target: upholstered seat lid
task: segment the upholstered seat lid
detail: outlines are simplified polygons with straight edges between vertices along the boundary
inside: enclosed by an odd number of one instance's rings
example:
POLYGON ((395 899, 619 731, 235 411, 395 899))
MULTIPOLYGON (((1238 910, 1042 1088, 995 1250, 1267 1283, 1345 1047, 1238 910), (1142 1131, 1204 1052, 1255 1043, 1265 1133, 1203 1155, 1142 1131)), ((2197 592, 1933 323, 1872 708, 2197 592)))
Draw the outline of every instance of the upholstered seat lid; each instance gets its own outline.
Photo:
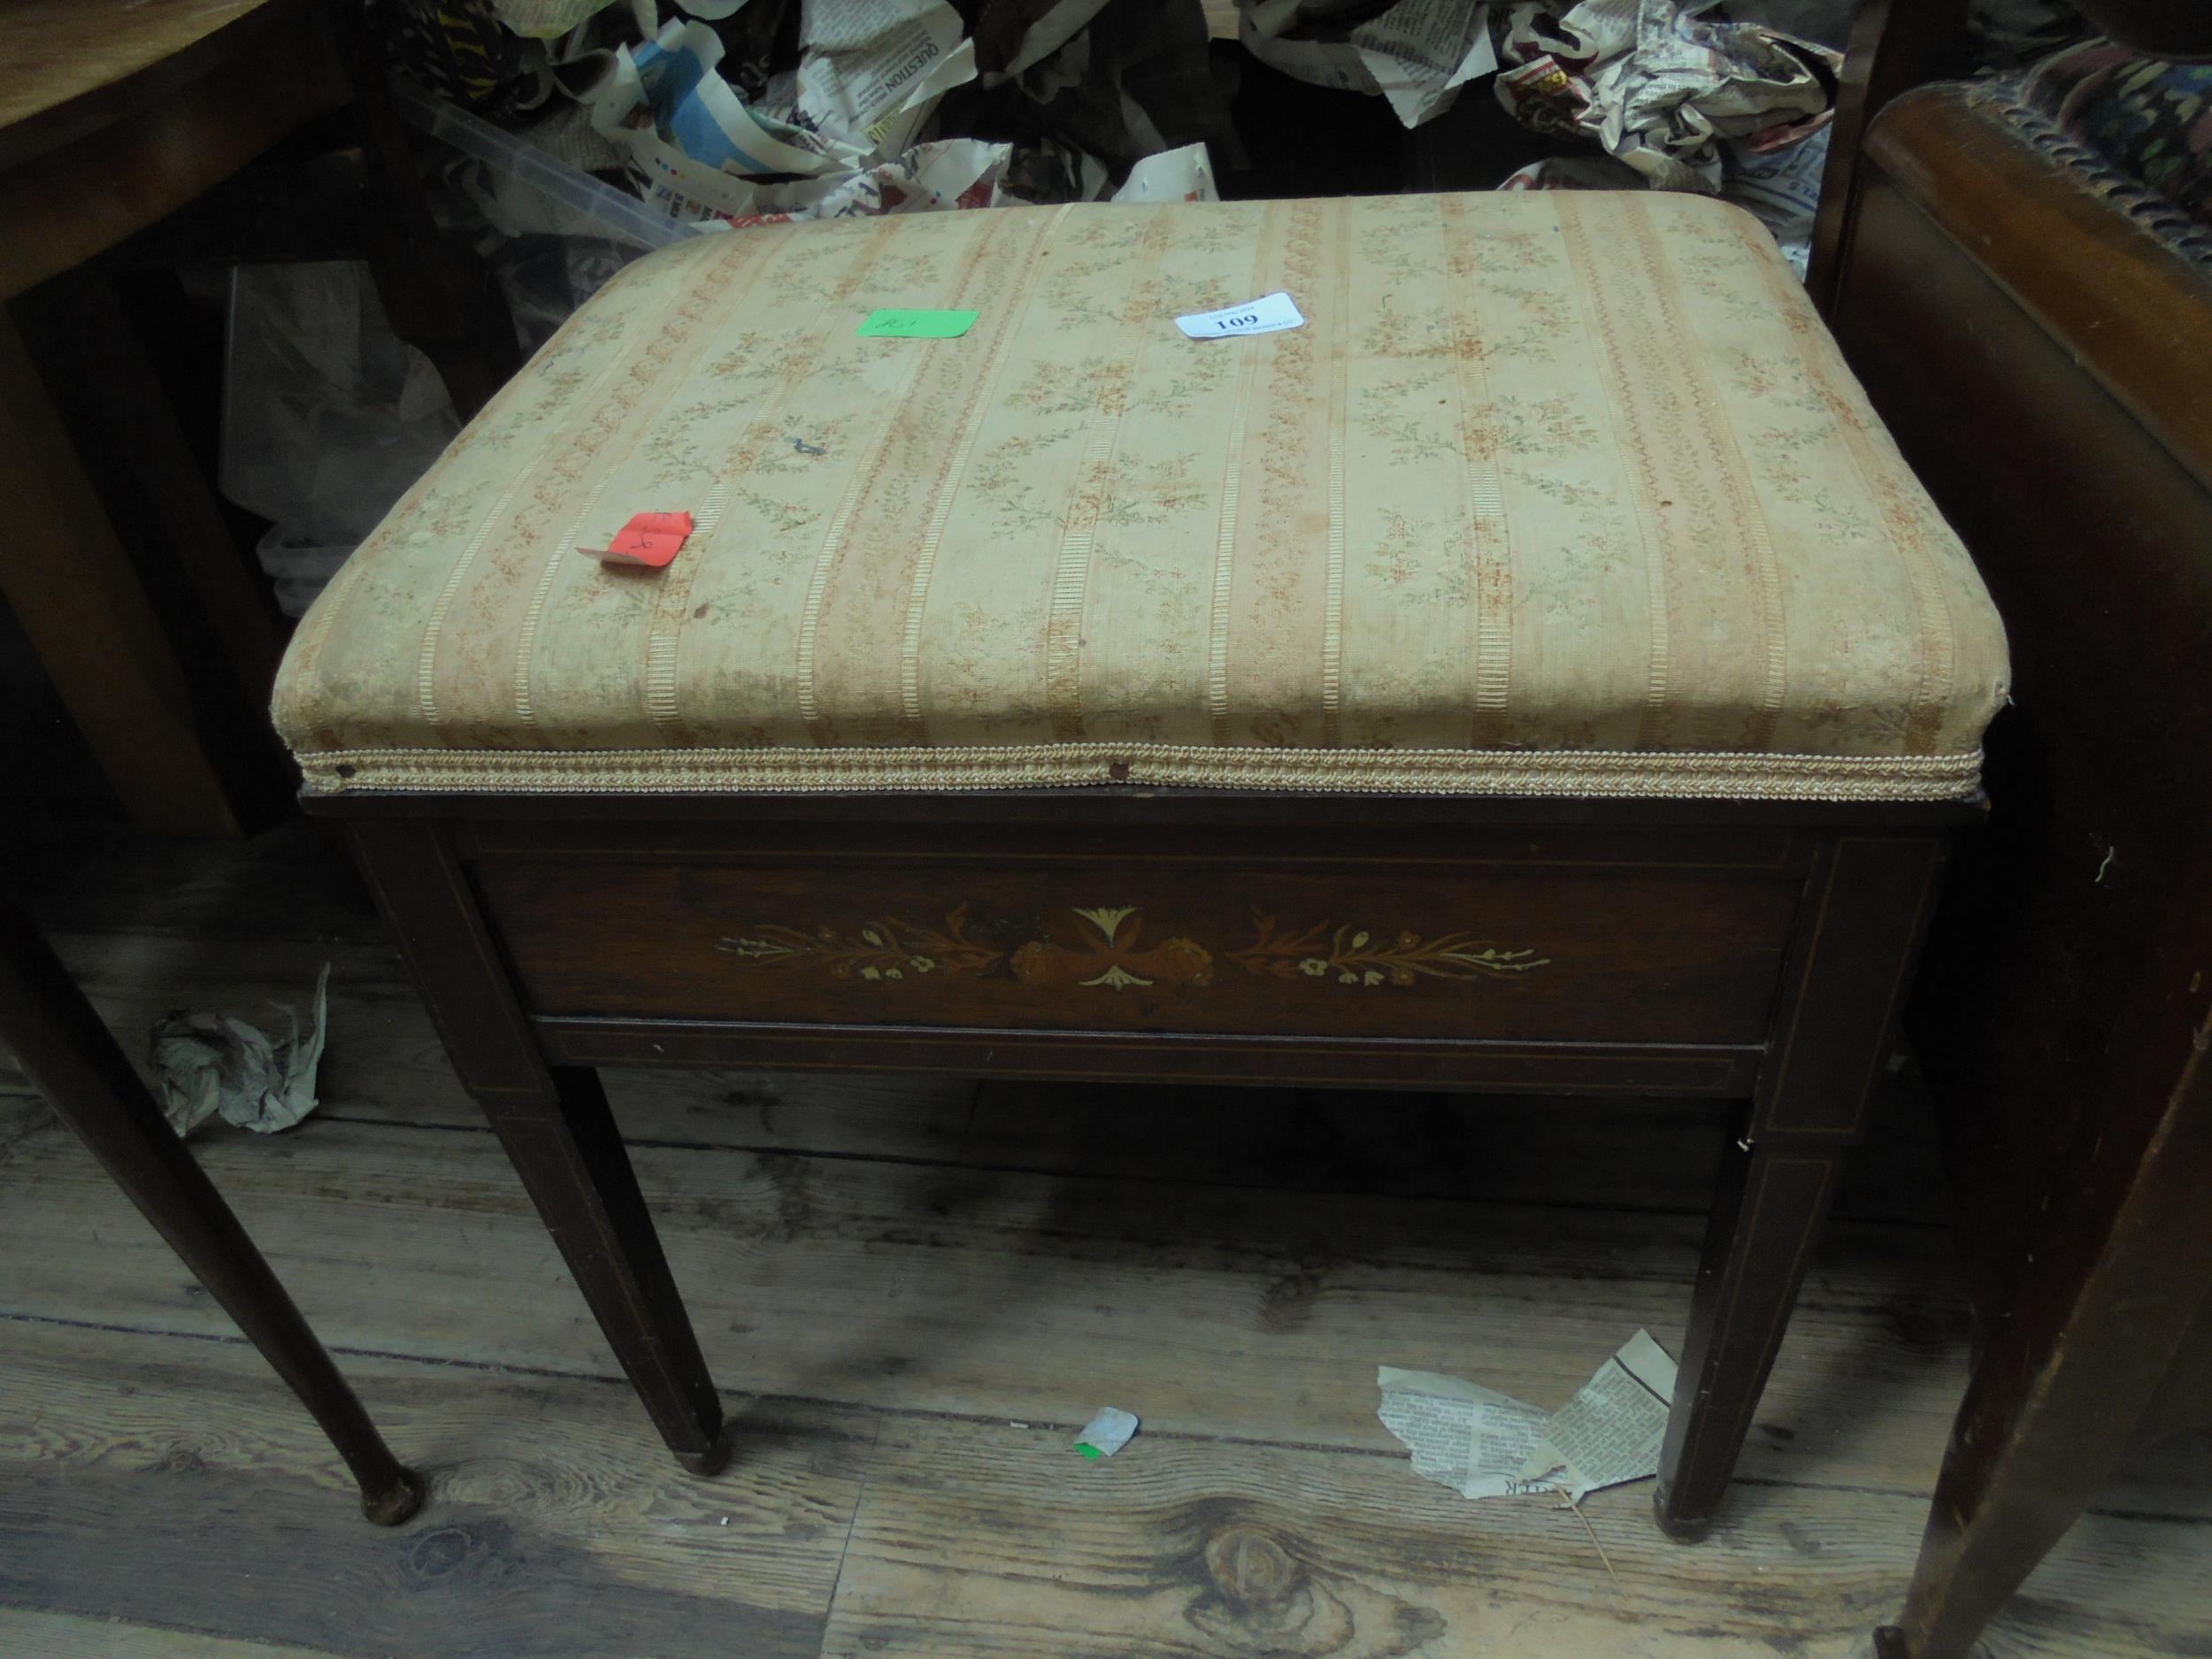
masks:
POLYGON ((1317 788, 1911 799, 1970 794, 1983 728, 2006 691, 2002 630, 1972 565, 1902 463, 1764 230, 1737 209, 1691 196, 1555 193, 994 210, 757 228, 706 236, 633 264, 572 318, 357 550, 301 625, 280 677, 275 716, 314 790, 940 788, 1131 781, 1317 788), (695 531, 664 570, 616 569, 586 554, 643 511, 692 513, 695 531), (1256 337, 1192 341, 1173 319, 1283 290, 1307 323, 1256 337), (958 338, 867 337, 856 328, 886 306, 974 311, 958 338))

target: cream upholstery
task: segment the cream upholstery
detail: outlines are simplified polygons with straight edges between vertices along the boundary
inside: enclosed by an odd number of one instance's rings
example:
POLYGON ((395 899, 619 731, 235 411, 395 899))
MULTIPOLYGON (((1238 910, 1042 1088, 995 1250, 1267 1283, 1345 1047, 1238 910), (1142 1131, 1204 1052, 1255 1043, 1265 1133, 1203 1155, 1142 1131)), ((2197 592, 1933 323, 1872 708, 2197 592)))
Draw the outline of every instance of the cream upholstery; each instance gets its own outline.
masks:
POLYGON ((1902 464, 1764 231, 1736 209, 1692 196, 1556 193, 986 211, 757 228, 705 237, 634 264, 577 314, 388 516, 303 620, 280 674, 275 713, 313 788, 572 789, 926 787, 1130 780, 1276 787, 1907 799, 1970 793, 1982 729, 2006 691, 2003 634, 1973 566, 1902 464), (637 511, 679 510, 698 527, 665 571, 613 570, 586 556, 637 511), (1171 319, 1283 288, 1310 323, 1258 338, 1190 342, 1171 319), (973 330, 953 341, 857 337, 872 308, 972 308, 973 330))

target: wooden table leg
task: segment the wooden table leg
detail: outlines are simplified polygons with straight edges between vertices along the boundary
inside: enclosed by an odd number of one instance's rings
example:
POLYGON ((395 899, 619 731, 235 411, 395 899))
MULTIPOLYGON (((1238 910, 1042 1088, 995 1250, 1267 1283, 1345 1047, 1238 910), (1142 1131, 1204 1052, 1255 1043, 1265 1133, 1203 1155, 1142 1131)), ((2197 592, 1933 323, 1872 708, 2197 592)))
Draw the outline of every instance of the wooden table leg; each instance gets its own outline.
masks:
POLYGON ((30 1080, 309 1409, 353 1474, 368 1518, 380 1525, 396 1525, 417 1512, 426 1494, 421 1478, 396 1461, 368 1416, 235 1217, 173 1133, 108 1031, 36 931, 20 913, 0 906, 0 1035, 30 1080))
POLYGON ((0 526, 0 588, 119 798, 140 827, 164 833, 236 835, 241 828, 220 778, 196 729, 187 681, 98 497, 24 348, 12 316, 0 310, 0 500, 8 503, 8 521, 0 526))
MULTIPOLYGON (((142 340, 139 326, 112 279, 82 269, 57 279, 13 303, 19 325, 33 339, 59 410, 92 476, 111 480, 124 472, 150 508, 165 556, 181 568, 184 592, 206 620, 208 633, 226 660, 228 679, 250 706, 260 734, 268 729, 265 710, 286 636, 250 551, 240 546, 142 340)), ((287 795, 297 785, 295 767, 282 766, 287 795)))
POLYGON ((1888 1056, 1897 1013, 1943 862, 1943 843, 1927 837, 1844 835, 1829 849, 1809 881, 1771 1048, 1763 1069, 1747 1130, 1726 1159, 1696 1283, 1655 1499, 1659 1525, 1673 1537, 1694 1540, 1709 1528, 1741 1449, 1850 1148, 1863 1134, 1865 1103, 1888 1056))
MULTIPOLYGON (((1992 1332, 1955 1420, 1901 1623, 1878 1634, 1884 1659, 1969 1659, 1983 1628, 2085 1509, 2168 1386, 2170 1370, 2212 1304, 2212 1084, 2204 1068, 2212 1017, 2205 1018, 2189 1040, 2189 1053, 2171 1059, 2178 1078, 2145 1122, 2123 1109, 2102 1111, 2062 1178, 2047 1223, 2016 1284, 2009 1316, 1992 1332), (2094 1240, 2085 1272, 2076 1241, 2094 1240)), ((2201 1398, 2181 1421, 2193 1427, 2206 1414, 2201 1398)), ((2208 1370, 2200 1360, 2183 1382, 2208 1370)))
POLYGON ((349 832, 364 874, 398 938, 460 1079, 484 1110, 636 1393, 679 1463, 695 1474, 712 1475, 726 1463, 729 1446, 718 1398, 595 1071, 547 1065, 452 846, 441 828, 419 820, 353 825, 349 832))

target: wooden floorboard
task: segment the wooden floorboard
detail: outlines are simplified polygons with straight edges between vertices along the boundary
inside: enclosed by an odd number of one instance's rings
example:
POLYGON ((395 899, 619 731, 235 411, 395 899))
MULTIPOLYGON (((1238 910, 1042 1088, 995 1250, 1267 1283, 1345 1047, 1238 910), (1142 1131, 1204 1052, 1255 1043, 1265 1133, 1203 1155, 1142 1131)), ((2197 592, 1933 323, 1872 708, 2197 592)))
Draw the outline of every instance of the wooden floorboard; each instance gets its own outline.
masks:
MULTIPOLYGON (((859 1404, 1058 1419, 1110 1397, 1179 1432, 1371 1448, 1392 1444, 1372 1416, 1377 1363, 1465 1373, 1548 1407, 1561 1402, 1639 1325, 1671 1344, 1685 1317, 1702 1222, 1691 1217, 1235 1189, 718 1150, 643 1148, 633 1156, 710 1361, 727 1386, 859 1404), (1233 1390, 1213 1385, 1222 1366, 1241 1378, 1233 1390)), ((332 1122, 272 1141, 234 1133, 204 1141, 201 1156, 309 1312, 371 1349, 603 1375, 611 1364, 553 1248, 490 1136, 332 1122)), ((1847 1485, 1916 1489, 1932 1472, 1964 1372, 1965 1315, 1944 1238, 1927 1229, 1839 1226, 1816 1260, 1755 1428, 1749 1472, 1785 1479, 1807 1462, 1847 1485), (1871 1433, 1860 1398, 1874 1388, 1890 1403, 1883 1433, 1871 1433)), ((0 1286, 0 1313, 70 1317, 90 1301, 116 1323, 180 1332, 219 1333, 227 1323, 121 1198, 58 1132, 17 1143, 12 1168, 43 1202, 0 1207, 0 1251, 20 1265, 0 1286)))
MULTIPOLYGON (((1544 1499, 1471 1503, 1407 1475, 1395 1457, 1164 1438, 1141 1439, 1108 1465, 1079 1462, 1060 1435, 996 1425, 891 1417, 876 1448, 824 1648, 829 1655, 1118 1655, 1494 1654, 1632 1655, 1658 1659, 1781 1654, 1839 1656, 1858 1651, 1908 1571, 1924 1503, 1918 1496, 1777 1486, 1738 1494, 1712 1538, 1693 1548, 1667 1541, 1650 1523, 1647 1486, 1594 1494, 1582 1506, 1598 1540, 1544 1499)), ((2174 1528, 2105 1523, 2104 1547, 2055 1558, 2044 1588, 2063 1614, 2030 1606, 2005 1627, 2009 1653, 2121 1658, 2187 1651, 2212 1582, 2205 1557, 2174 1528), (2156 1579, 2156 1608, 2136 1598, 2146 1571, 2156 1579), (2090 1631, 2103 1646, 2075 1646, 2090 1631)))
MULTIPOLYGON (((1575 1517, 1528 1501, 1470 1504, 1417 1479, 1374 1416, 1377 1362, 1452 1371, 1553 1405, 1638 1325, 1678 1340, 1724 1111, 1692 1103, 1491 1102, 1287 1091, 1227 1094, 733 1072, 617 1072, 610 1088, 741 1437, 732 1470, 710 1482, 684 1476, 657 1445, 342 862, 298 830, 235 847, 100 847, 32 895, 64 955, 135 1056, 157 1013, 193 1005, 273 1024, 334 964, 323 1111, 288 1136, 212 1133, 194 1143, 402 1454, 432 1476, 429 1509, 393 1533, 367 1527, 328 1447, 227 1321, 10 1071, 0 1081, 0 1655, 283 1659, 309 1655, 1014 1656, 1520 1655, 1847 1659, 1901 1594, 1966 1363, 1967 1319, 1918 1105, 1893 1090, 1841 1224, 1819 1255, 1717 1534, 1695 1548, 1667 1543, 1650 1523, 1647 1484, 1586 1503, 1617 1584, 1575 1517), (1146 1429, 1117 1460, 1087 1463, 1067 1440, 1102 1403, 1139 1410, 1146 1429)), ((1994 1659, 2132 1659, 2212 1653, 2212 1436, 2137 1459, 1993 1632, 1994 1659)))
POLYGON ((11 1362, 0 1377, 0 1603, 72 1616, 111 1617, 324 1654, 607 1655, 691 1652, 798 1656, 815 1653, 877 1425, 875 1415, 799 1402, 741 1402, 746 1454, 716 1481, 690 1479, 649 1442, 624 1386, 590 1379, 532 1377, 348 1356, 346 1372, 392 1442, 432 1480, 431 1501, 418 1521, 388 1532, 361 1520, 342 1467, 251 1349, 236 1341, 184 1342, 142 1333, 16 1323, 4 1333, 11 1362))
POLYGON ((87 1617, 0 1605, 0 1650, 20 1659, 322 1659, 316 1650, 290 1645, 215 1636, 158 1626, 138 1625, 111 1617, 87 1617))

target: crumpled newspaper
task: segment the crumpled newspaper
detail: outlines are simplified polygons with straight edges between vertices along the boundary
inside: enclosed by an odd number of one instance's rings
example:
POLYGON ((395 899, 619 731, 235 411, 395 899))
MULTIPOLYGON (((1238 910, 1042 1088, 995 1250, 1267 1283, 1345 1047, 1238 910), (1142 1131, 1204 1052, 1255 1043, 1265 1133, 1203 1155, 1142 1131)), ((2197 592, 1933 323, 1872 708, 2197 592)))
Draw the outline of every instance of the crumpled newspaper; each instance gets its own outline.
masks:
POLYGON ((926 143, 870 166, 816 180, 797 180, 749 188, 744 209, 721 211, 717 216, 733 227, 992 205, 1010 154, 1010 145, 972 139, 955 139, 926 143))
POLYGON ((637 0, 645 40, 613 50, 606 71, 586 97, 595 131, 624 148, 647 186, 647 200, 674 219, 795 216, 848 187, 865 192, 856 177, 886 165, 901 165, 910 142, 945 91, 975 78, 975 54, 957 12, 941 0, 807 0, 802 10, 799 63, 772 76, 757 96, 749 100, 721 73, 724 37, 704 22, 677 17, 658 24, 649 0, 637 0))
POLYGON ((211 1117, 257 1133, 273 1133, 293 1127, 317 1107, 316 1077, 326 1038, 328 963, 318 976, 311 1018, 304 1033, 289 1007, 282 1008, 291 1028, 286 1038, 273 1041, 259 1029, 238 1018, 197 1010, 176 1010, 159 1018, 152 1027, 152 1060, 165 1118, 181 1137, 211 1117))
POLYGON ((1240 0, 1240 40, 1247 50, 1269 66, 1310 84, 1384 96, 1404 127, 1415 127, 1448 110, 1462 86, 1496 68, 1488 5, 1461 0, 1402 0, 1347 30, 1309 19, 1304 13, 1318 10, 1310 0, 1240 0))
MULTIPOLYGON (((725 36, 695 19, 659 19, 649 0, 633 0, 646 38, 605 53, 605 71, 585 97, 593 132, 625 153, 652 210, 682 222, 719 221, 734 226, 987 205, 1021 198, 1009 180, 1012 145, 968 137, 914 142, 944 94, 978 80, 979 40, 966 37, 962 16, 943 0, 801 0, 798 64, 772 74, 749 96, 724 74, 725 36)), ((1072 93, 1094 55, 1082 32, 1101 7, 1086 0, 1064 0, 1059 6, 998 6, 986 14, 995 27, 993 81, 1035 72, 1039 99, 1072 93)), ((1124 88, 1110 86, 1118 119, 1128 118, 1149 168, 1137 199, 1215 199, 1211 171, 1201 145, 1162 150, 1155 129, 1124 88)), ((1085 200, 1105 196, 1109 173, 1094 163, 1074 178, 1085 200)))
MULTIPOLYGON (((1806 277, 1831 131, 1824 126, 1812 134, 1776 149, 1762 150, 1750 140, 1725 140, 1721 198, 1745 208, 1767 227, 1798 277, 1806 277)), ((1647 179, 1624 162, 1601 154, 1547 157, 1525 165, 1501 183, 1500 190, 1570 189, 1590 190, 1636 190, 1647 188, 1647 179)))
POLYGON ((1532 130, 1588 137, 1661 188, 1717 194, 1724 184, 1725 141, 1744 139, 1763 154, 1806 138, 1830 119, 1840 53, 1768 27, 1732 21, 1718 10, 1719 0, 1582 0, 1564 7, 1540 0, 1519 0, 1502 19, 1496 91, 1505 107, 1532 130))

